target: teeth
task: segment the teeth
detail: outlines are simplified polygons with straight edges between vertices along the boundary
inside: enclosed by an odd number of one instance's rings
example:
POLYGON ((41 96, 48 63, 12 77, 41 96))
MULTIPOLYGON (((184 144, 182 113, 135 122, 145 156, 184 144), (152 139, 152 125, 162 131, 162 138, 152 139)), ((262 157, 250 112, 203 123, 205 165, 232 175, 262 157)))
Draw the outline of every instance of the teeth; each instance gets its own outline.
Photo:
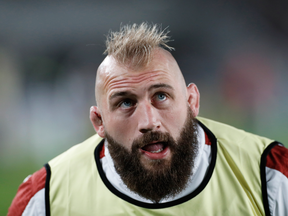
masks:
POLYGON ((156 151, 151 151, 151 153, 158 153, 164 150, 163 149, 162 147, 161 149, 160 149, 156 151))

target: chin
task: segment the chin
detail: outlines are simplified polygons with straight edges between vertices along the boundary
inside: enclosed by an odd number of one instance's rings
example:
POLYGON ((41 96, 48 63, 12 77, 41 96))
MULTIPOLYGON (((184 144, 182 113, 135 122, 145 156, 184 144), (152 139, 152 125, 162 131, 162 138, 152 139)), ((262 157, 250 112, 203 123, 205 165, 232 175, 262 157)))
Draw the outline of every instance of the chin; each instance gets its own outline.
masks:
POLYGON ((171 157, 168 157, 164 159, 151 159, 144 156, 146 155, 143 155, 140 160, 141 165, 142 163, 143 168, 149 171, 154 172, 152 171, 158 172, 165 169, 167 170, 168 167, 168 170, 171 164, 171 157))

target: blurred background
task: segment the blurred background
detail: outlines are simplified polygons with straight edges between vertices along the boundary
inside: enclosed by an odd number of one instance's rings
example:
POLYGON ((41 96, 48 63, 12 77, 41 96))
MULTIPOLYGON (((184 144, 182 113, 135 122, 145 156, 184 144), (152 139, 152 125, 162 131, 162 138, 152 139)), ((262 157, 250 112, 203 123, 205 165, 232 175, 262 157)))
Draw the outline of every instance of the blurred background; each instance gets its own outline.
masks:
POLYGON ((170 0, 121 0, 91 1, 87 0, 77 1, 7 1, 1 0, 0 9, 0 215, 5 215, 19 185, 27 175, 39 169, 50 159, 55 156, 92 135, 94 131, 89 121, 89 107, 95 104, 94 95, 94 83, 96 69, 104 57, 105 37, 109 30, 118 30, 121 24, 147 22, 161 24, 164 30, 167 26, 173 39, 170 45, 176 48, 172 53, 178 62, 187 82, 195 82, 200 90, 201 98, 200 115, 232 125, 288 144, 288 87, 287 83, 288 79, 288 2, 261 0, 208 1, 192 0, 188 1, 170 0))

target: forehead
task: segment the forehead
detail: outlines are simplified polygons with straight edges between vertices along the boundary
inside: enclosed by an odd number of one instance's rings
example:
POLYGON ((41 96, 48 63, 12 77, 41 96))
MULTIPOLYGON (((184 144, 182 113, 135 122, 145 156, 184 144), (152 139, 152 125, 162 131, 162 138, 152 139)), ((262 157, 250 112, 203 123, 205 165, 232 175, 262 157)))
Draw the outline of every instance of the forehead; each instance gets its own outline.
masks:
MULTIPOLYGON (((141 87, 145 87, 149 88, 149 84, 162 83, 169 83, 174 86, 177 85, 177 81, 184 80, 181 72, 176 61, 168 51, 162 50, 157 50, 153 53, 151 62, 147 66, 147 67, 136 70, 120 64, 111 56, 107 56, 100 66, 98 70, 97 77, 96 88, 99 93, 101 92, 101 97, 105 95, 110 96, 114 91, 128 89, 137 89, 141 87)), ((183 83, 185 87, 185 82, 183 83)))

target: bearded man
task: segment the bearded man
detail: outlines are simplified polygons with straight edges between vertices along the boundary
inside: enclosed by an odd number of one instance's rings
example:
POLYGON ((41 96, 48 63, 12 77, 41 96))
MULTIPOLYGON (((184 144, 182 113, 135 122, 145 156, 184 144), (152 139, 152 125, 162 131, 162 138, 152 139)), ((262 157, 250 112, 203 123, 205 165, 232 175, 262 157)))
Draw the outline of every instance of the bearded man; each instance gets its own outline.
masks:
POLYGON ((106 57, 98 68, 97 73, 95 90, 97 106, 90 107, 90 118, 97 134, 53 159, 29 178, 20 186, 7 215, 161 215, 288 215, 288 150, 278 142, 242 131, 227 125, 198 117, 200 96, 196 85, 192 83, 187 86, 177 63, 169 51, 173 49, 167 45, 169 38, 158 26, 144 23, 122 26, 119 32, 111 32, 107 39, 106 57))

